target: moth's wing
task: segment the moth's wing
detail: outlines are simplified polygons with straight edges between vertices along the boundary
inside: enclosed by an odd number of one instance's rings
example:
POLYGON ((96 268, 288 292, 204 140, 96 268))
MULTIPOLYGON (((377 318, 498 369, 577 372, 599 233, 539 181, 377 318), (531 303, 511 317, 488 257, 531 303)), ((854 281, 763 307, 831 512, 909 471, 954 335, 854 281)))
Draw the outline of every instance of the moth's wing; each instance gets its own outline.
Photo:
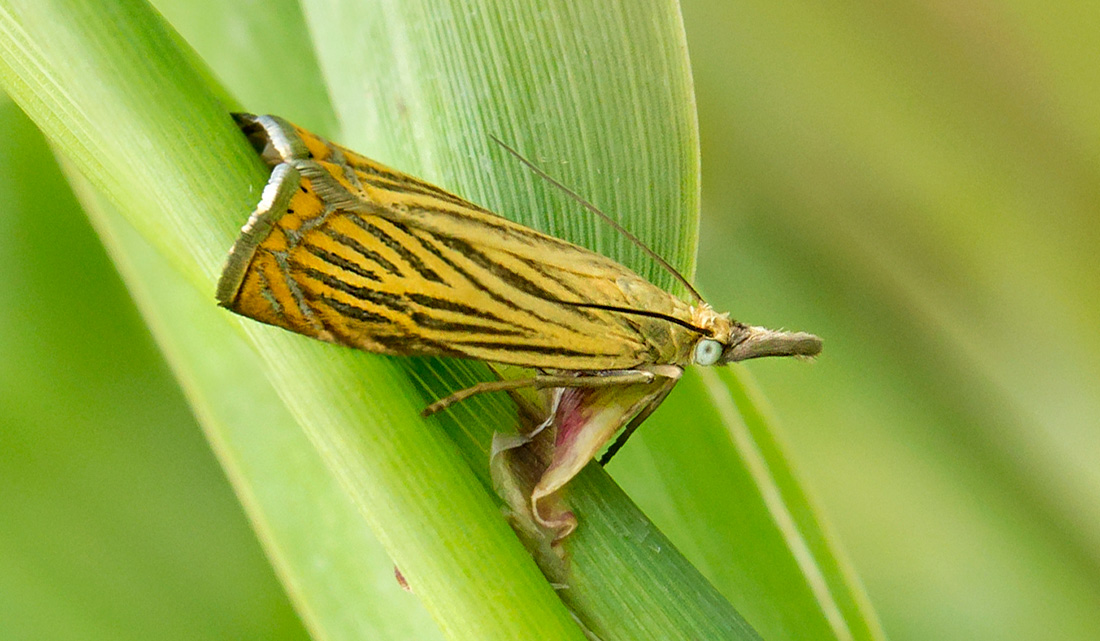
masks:
POLYGON ((486 282, 496 283, 503 296, 537 306, 541 317, 570 329, 572 334, 557 336, 559 340, 589 339, 622 344, 614 351, 585 343, 591 354, 618 359, 612 365, 601 359, 599 366, 593 363, 584 369, 620 369, 648 363, 685 363, 698 334, 652 314, 662 314, 690 324, 694 314, 689 304, 655 286, 621 264, 589 250, 512 222, 436 187, 417 181, 402 183, 402 175, 371 163, 367 169, 356 164, 329 185, 333 191, 325 196, 336 202, 348 203, 349 208, 378 216, 409 230, 421 240, 451 250, 488 273, 486 282), (641 311, 636 315, 608 309, 595 309, 591 305, 641 311))
POLYGON ((216 296, 221 306, 253 319, 326 341, 337 342, 337 338, 319 318, 295 279, 291 277, 292 269, 291 253, 303 221, 315 219, 323 214, 325 204, 317 198, 310 182, 303 180, 297 170, 287 162, 275 166, 258 204, 232 248, 218 283, 216 296))
MULTIPOLYGON (((619 314, 561 304, 587 292, 585 300, 604 301, 617 289, 613 282, 604 282, 597 276, 582 276, 540 261, 538 255, 556 256, 564 249, 550 238, 525 235, 506 242, 477 243, 480 237, 500 234, 494 224, 461 222, 450 234, 439 225, 417 226, 424 213, 402 220, 397 209, 366 213, 379 207, 334 208, 315 193, 328 179, 321 175, 302 177, 293 165, 278 165, 260 206, 235 246, 223 283, 240 282, 235 289, 228 283, 219 290, 223 305, 243 315, 320 339, 381 353, 460 356, 547 369, 620 369, 651 361, 645 337, 619 314)), ((568 249, 578 268, 597 255, 568 249)))
POLYGON ((538 368, 581 370, 623 369, 668 359, 668 322, 570 305, 566 301, 636 308, 640 304, 673 306, 679 302, 617 263, 592 252, 510 222, 445 191, 385 167, 292 126, 272 120, 259 134, 271 136, 267 149, 286 161, 275 168, 261 203, 232 252, 218 295, 223 305, 248 317, 322 339, 381 353, 461 356, 538 368))

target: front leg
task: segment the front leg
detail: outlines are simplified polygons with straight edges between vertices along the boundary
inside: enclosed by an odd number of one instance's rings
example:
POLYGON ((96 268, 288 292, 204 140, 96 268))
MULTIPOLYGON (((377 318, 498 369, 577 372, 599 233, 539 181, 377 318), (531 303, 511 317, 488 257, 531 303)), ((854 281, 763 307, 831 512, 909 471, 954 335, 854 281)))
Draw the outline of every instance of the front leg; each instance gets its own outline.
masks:
POLYGON ((572 375, 550 374, 541 374, 528 378, 482 382, 454 393, 433 403, 422 411, 422 416, 429 416, 457 403, 481 393, 497 391, 507 391, 530 387, 537 389, 570 387, 575 388, 597 388, 624 385, 644 384, 651 383, 659 377, 668 377, 668 373, 663 370, 661 366, 649 366, 634 369, 572 375))

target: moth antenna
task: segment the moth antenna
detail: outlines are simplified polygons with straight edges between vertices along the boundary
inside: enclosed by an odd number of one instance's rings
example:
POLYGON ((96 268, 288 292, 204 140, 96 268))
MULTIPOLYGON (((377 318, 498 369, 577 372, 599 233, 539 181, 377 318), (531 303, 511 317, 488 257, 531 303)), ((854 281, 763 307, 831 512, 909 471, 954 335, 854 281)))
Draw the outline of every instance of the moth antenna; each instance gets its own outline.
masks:
POLYGON ((563 192, 583 207, 600 218, 638 247, 686 287, 697 302, 703 302, 703 297, 686 278, 658 254, 611 217, 603 212, 593 204, 559 181, 551 176, 525 157, 519 152, 492 134, 488 134, 491 139, 536 174, 563 192))
POLYGON ((681 326, 696 333, 706 336, 710 336, 711 332, 678 318, 658 312, 648 310, 614 306, 595 303, 591 303, 564 301, 557 301, 559 303, 577 307, 606 310, 626 314, 650 317, 664 320, 681 326))

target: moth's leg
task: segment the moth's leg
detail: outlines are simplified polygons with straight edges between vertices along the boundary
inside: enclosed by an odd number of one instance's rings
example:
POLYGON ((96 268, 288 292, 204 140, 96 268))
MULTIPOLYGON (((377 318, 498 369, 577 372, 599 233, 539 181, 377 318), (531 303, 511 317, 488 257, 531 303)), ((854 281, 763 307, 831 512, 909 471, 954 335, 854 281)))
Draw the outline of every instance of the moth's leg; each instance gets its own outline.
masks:
MULTIPOLYGON (((507 390, 508 395, 516 405, 519 413, 521 424, 538 425, 546 419, 547 412, 542 408, 515 390, 507 390)), ((505 377, 494 363, 484 363, 498 380, 505 380, 505 377)), ((541 374, 541 370, 537 370, 541 374)))
POLYGON ((648 365, 638 369, 645 369, 665 379, 662 388, 656 392, 650 401, 627 425, 599 460, 600 465, 606 465, 618 451, 622 448, 633 433, 656 409, 665 399, 682 375, 683 370, 680 366, 672 365, 648 365))
POLYGON ((609 463, 613 456, 623 447, 634 432, 656 409, 664 400, 671 391, 678 379, 669 379, 665 384, 664 389, 657 393, 654 397, 627 425, 599 459, 599 464, 603 466, 609 463))
POLYGON ((537 389, 560 387, 582 387, 589 388, 636 384, 653 382, 658 376, 653 371, 640 370, 625 370, 591 375, 569 376, 541 374, 529 378, 483 382, 452 394, 431 404, 421 412, 422 416, 428 416, 475 395, 487 392, 516 390, 527 387, 533 387, 537 389))

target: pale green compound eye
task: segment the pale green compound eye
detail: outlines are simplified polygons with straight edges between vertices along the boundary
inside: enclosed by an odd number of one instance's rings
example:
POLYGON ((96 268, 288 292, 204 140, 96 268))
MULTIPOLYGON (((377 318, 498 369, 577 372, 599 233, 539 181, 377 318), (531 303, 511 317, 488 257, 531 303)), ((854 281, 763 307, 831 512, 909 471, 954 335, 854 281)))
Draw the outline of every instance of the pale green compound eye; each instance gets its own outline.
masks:
POLYGON ((694 362, 699 365, 706 366, 712 365, 718 362, 722 354, 723 350, 722 344, 715 340, 704 338, 697 343, 694 353, 694 362))

